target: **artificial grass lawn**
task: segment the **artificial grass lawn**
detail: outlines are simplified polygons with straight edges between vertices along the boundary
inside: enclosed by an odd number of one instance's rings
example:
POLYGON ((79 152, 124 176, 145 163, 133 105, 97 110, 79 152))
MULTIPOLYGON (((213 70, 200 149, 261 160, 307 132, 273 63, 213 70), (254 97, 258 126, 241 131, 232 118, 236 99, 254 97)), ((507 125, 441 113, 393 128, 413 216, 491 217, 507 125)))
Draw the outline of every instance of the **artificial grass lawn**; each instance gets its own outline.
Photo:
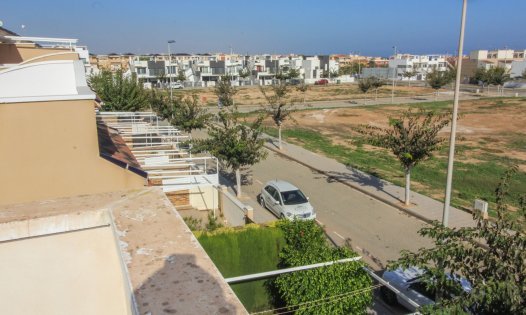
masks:
MULTIPOLYGON (((345 164, 381 178, 400 186, 404 186, 404 174, 398 161, 391 155, 386 154, 387 150, 373 151, 365 151, 358 141, 356 150, 342 145, 333 144, 330 138, 314 130, 299 128, 283 129, 282 134, 284 139, 295 139, 305 148, 312 151, 320 152, 345 164)), ((454 169, 452 204, 457 207, 471 208, 474 199, 483 199, 490 202, 490 208, 496 200, 494 192, 502 176, 509 166, 518 162, 515 160, 487 153, 479 157, 482 162, 477 164, 461 162, 462 151, 470 148, 457 145, 457 158, 454 169)), ((412 183, 417 183, 421 185, 412 185, 413 190, 428 196, 443 195, 445 188, 447 164, 447 157, 439 156, 419 164, 411 173, 412 183)), ((510 184, 510 205, 518 206, 519 194, 526 192, 526 173, 519 171, 510 184)), ((428 104, 430 108, 438 109, 447 106, 448 102, 436 102, 428 104)), ((277 136, 276 128, 268 127, 264 131, 272 136, 277 136)), ((443 152, 447 153, 447 148, 442 148, 443 152)), ((495 214, 491 209, 489 214, 495 214)))
MULTIPOLYGON (((277 269, 278 259, 278 254, 284 244, 283 234, 279 228, 273 227, 265 227, 250 226, 240 230, 219 230, 213 233, 204 233, 197 236, 199 241, 209 256, 225 278, 244 275, 273 270, 277 269)), ((260 280, 239 284, 235 284, 231 286, 234 291, 240 300, 249 312, 261 311, 272 308, 267 292, 264 286, 264 280, 260 280)))

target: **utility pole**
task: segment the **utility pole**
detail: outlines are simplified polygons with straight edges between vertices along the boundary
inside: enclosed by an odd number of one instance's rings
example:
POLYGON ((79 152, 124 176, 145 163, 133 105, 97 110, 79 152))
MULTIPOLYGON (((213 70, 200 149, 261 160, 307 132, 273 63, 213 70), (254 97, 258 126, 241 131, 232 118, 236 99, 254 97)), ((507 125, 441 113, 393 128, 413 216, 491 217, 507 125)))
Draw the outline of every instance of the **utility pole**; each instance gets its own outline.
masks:
MULTIPOLYGON (((396 75, 394 70, 393 72, 392 88, 391 99, 391 104, 395 103, 394 102, 394 95, 395 81, 395 77, 396 75)), ((395 46, 393 46, 394 52, 393 61, 397 60, 396 59, 397 51, 397 47, 395 46)), ((397 69, 396 64, 394 69, 395 71, 397 69)))
POLYGON ((460 86, 462 62, 464 38, 465 25, 467 5, 467 0, 463 0, 463 1, 460 36, 459 41, 458 52, 457 69, 455 85, 453 111, 451 125, 451 129, 449 150, 448 163, 446 185, 446 189, 442 223, 446 227, 448 226, 449 216, 449 212, 451 197, 452 183, 454 159, 455 149, 456 131, 458 111, 459 102, 460 86))
POLYGON ((172 79, 172 75, 171 56, 171 47, 170 47, 172 43, 175 43, 175 40, 168 40, 168 52, 169 56, 168 69, 169 78, 170 92, 170 101, 172 101, 173 97, 172 79))

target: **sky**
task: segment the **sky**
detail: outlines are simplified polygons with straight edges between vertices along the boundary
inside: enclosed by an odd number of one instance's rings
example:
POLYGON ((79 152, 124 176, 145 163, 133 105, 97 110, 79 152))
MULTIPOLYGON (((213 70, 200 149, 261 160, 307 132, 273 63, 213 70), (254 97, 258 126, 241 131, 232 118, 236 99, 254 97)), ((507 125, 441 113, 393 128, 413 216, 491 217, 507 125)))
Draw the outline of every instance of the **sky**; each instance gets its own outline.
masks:
MULTIPOLYGON (((152 0, 148 1, 124 0, 101 0, 93 1, 71 0, 5 0, 0 7, 0 19, 4 27, 21 35, 70 38, 78 38, 81 45, 87 45, 91 53, 99 54, 132 52, 136 54, 167 53, 168 39, 177 41, 171 46, 172 52, 198 53, 215 52, 290 54, 342 54, 357 53, 374 56, 390 56, 395 45, 399 52, 417 54, 454 54, 458 47, 462 0, 268 0, 264 1, 252 0, 152 0)), ((465 51, 502 48, 526 49, 526 29, 525 24, 526 0, 468 0, 465 51)))

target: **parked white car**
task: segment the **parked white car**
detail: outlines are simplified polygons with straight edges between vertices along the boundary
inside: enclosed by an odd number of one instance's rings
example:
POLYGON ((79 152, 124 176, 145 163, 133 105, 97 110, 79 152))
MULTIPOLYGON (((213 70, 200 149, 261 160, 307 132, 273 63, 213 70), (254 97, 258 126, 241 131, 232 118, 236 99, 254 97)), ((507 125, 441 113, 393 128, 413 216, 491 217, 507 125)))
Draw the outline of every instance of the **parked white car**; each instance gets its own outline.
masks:
MULTIPOLYGON (((406 269, 401 269, 401 268, 391 271, 387 270, 383 273, 382 278, 405 295, 407 297, 421 306, 429 305, 435 303, 435 293, 425 287, 427 286, 420 280, 425 272, 421 269, 414 267, 406 269)), ((398 303, 412 312, 416 312, 417 308, 404 299, 397 295, 387 287, 383 286, 381 288, 381 293, 383 298, 387 304, 393 305, 398 303)), ((471 290, 471 286, 467 279, 461 278, 460 282, 464 291, 468 292, 471 290)))
POLYGON ((307 198, 300 189, 288 182, 280 180, 273 180, 268 182, 267 182, 261 192, 259 200, 262 207, 266 208, 280 218, 286 218, 290 220, 297 219, 315 219, 317 214, 307 198))
POLYGON ((178 82, 172 82, 171 84, 171 88, 176 89, 182 89, 184 88, 183 84, 182 84, 178 82))

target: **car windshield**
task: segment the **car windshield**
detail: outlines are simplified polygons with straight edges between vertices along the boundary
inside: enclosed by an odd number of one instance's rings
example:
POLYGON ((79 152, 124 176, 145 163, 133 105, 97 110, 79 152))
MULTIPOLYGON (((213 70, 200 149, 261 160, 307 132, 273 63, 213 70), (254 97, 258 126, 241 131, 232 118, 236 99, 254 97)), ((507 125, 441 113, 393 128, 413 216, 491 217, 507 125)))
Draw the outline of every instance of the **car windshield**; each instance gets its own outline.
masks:
POLYGON ((307 203, 307 199, 303 193, 299 190, 293 190, 295 191, 290 191, 282 192, 281 194, 283 201, 285 205, 294 205, 298 204, 307 203))

